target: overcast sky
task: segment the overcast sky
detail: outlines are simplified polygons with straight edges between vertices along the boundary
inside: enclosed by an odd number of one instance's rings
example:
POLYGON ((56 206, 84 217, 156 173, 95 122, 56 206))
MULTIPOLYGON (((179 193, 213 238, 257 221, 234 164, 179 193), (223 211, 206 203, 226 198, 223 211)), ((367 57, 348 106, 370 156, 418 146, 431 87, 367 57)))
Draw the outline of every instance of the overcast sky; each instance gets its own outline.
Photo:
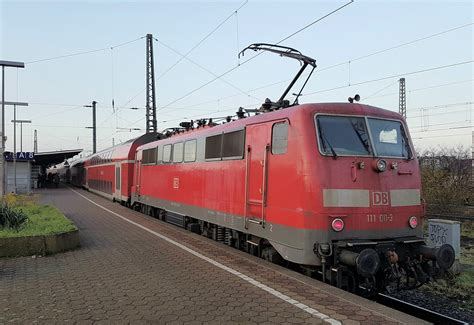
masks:
MULTIPOLYGON (((201 89, 196 89, 254 55, 251 51, 239 60, 237 52, 254 42, 276 43, 345 3, 341 1, 154 1, 8 1, 0 0, 0 60, 26 61, 26 69, 6 69, 6 101, 29 101, 29 108, 17 108, 17 119, 32 119, 32 124, 23 126, 23 151, 33 151, 33 130, 38 130, 39 151, 81 148, 88 150, 92 149, 92 119, 91 109, 82 106, 97 100, 98 150, 142 134, 145 130, 145 109, 131 111, 130 107, 145 107, 145 35, 150 32, 158 41, 154 41, 158 129, 175 126, 185 119, 234 115, 238 107, 255 108, 268 98, 276 101, 299 68, 296 61, 269 53, 262 54, 201 89), (199 43, 187 57, 170 69, 180 58, 199 43), (131 132, 116 128, 140 128, 144 130, 131 132), (87 54, 68 56, 66 55, 98 50, 87 54), (213 34, 200 43, 213 30, 213 34), (67 57, 41 61, 61 56, 67 57)), ((473 1, 356 1, 281 43, 316 59, 317 67, 299 102, 345 102, 350 95, 361 94, 361 102, 398 112, 398 79, 406 77, 408 122, 415 145, 421 149, 438 145, 470 147, 473 122, 473 1)), ((7 150, 13 150, 13 107, 6 107, 7 150)))

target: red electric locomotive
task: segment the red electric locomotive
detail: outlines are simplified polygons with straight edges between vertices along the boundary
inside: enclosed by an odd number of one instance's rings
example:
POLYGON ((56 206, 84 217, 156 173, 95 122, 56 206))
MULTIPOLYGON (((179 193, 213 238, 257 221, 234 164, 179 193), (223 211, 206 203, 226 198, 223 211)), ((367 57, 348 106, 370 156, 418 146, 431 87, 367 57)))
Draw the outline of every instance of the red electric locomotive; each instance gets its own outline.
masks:
POLYGON ((377 283, 387 285, 387 280, 399 280, 402 275, 412 278, 410 285, 425 281, 429 275, 427 261, 435 259, 442 268, 450 267, 454 258, 452 247, 446 246, 436 250, 425 246, 422 231, 423 206, 420 196, 420 177, 418 165, 405 123, 399 114, 367 105, 333 103, 329 104, 306 104, 271 112, 221 125, 201 127, 141 146, 137 150, 131 203, 151 215, 160 216, 168 221, 252 252, 270 260, 282 259, 301 265, 309 271, 321 271, 322 275, 341 286, 345 283, 354 289, 357 283, 373 288, 377 283))
POLYGON ((302 68, 277 102, 266 101, 252 116, 241 108, 237 113, 238 120, 218 125, 209 120, 181 123, 182 127, 164 135, 152 135, 137 148, 138 141, 134 140, 116 160, 94 165, 94 156, 85 161, 87 187, 97 190, 97 181, 111 181, 105 191, 108 197, 121 200, 141 211, 274 262, 296 265, 306 273, 319 276, 325 281, 352 291, 374 292, 414 287, 425 282, 440 269, 448 269, 454 261, 454 250, 449 244, 436 248, 425 245, 422 226, 424 207, 420 194, 421 186, 419 167, 404 119, 397 113, 366 105, 351 103, 308 104, 298 105, 299 91, 292 105, 284 98, 307 66, 315 67, 315 61, 290 48, 265 44, 253 44, 248 49, 269 51, 302 61, 302 68), (128 162, 129 169, 126 175, 113 169, 128 162), (113 180, 118 174, 123 181, 121 186, 113 180))

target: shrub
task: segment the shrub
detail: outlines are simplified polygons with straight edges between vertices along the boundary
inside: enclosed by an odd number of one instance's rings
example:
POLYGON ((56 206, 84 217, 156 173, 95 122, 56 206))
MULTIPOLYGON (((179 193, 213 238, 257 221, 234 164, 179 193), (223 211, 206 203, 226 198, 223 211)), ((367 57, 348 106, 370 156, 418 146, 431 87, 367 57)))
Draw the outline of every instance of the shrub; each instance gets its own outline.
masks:
POLYGON ((447 205, 461 205, 473 202, 474 198, 474 192, 472 187, 474 183, 472 177, 472 160, 468 149, 462 147, 450 148, 439 147, 428 149, 418 154, 421 170, 423 196, 426 200, 428 204, 447 207, 447 205))
POLYGON ((20 209, 14 209, 10 207, 7 203, 3 202, 0 205, 0 229, 10 229, 19 230, 26 224, 28 220, 28 216, 20 209))

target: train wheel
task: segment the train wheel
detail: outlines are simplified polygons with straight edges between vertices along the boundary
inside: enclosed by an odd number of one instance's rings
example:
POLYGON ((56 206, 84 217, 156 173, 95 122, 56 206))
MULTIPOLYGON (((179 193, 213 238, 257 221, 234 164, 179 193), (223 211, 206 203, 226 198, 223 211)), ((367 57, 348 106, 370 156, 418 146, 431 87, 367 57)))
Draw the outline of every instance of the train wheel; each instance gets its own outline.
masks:
POLYGON ((159 220, 166 221, 166 211, 161 209, 160 209, 158 213, 158 216, 159 220))
POLYGON ((272 263, 282 265, 284 261, 284 260, 278 252, 271 246, 263 248, 262 250, 261 257, 267 261, 271 262, 272 263))

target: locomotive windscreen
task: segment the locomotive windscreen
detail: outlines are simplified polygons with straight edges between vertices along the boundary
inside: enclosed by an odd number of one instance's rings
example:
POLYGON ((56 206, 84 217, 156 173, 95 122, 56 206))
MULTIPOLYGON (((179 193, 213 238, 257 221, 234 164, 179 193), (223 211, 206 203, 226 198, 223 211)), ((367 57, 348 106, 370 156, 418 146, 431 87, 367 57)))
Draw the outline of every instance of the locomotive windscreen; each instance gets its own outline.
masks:
POLYGON ((365 122, 364 117, 338 116, 317 116, 317 121, 319 136, 320 148, 323 154, 352 155, 365 156, 372 155, 373 151, 371 147, 365 122))
POLYGON ((411 158, 411 154, 407 139, 403 127, 399 121, 387 120, 371 118, 368 118, 369 127, 373 138, 373 142, 378 156, 411 158))
POLYGON ((316 119, 318 131, 318 138, 320 150, 323 154, 336 156, 341 155, 346 155, 392 157, 411 158, 411 152, 406 134, 402 125, 399 121, 351 116, 318 115, 316 119))

